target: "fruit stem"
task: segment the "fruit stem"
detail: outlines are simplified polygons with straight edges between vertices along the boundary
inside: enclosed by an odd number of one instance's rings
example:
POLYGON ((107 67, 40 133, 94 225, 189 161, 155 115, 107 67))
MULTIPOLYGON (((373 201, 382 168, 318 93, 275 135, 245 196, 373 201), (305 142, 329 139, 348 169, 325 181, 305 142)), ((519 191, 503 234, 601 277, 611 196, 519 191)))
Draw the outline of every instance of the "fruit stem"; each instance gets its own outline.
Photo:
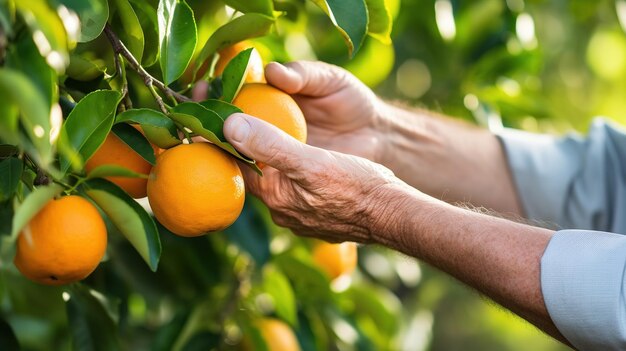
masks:
POLYGON ((146 80, 145 83, 158 105, 161 110, 165 115, 169 115, 169 110, 165 104, 162 98, 158 93, 155 88, 152 81, 146 80))
POLYGON ((67 190, 67 192, 71 191, 73 188, 73 187, 66 183, 56 179, 53 179, 52 181, 70 190, 67 190))
POLYGON ((115 53, 120 55, 125 58, 128 65, 142 77, 147 86, 151 85, 155 86, 165 94, 169 98, 178 102, 192 101, 191 99, 171 89, 162 82, 155 78, 146 71, 118 37, 112 29, 109 24, 106 24, 104 30, 105 34, 109 41, 115 53))
POLYGON ((184 134, 185 138, 186 139, 187 139, 189 144, 193 144, 193 140, 190 134, 181 123, 175 122, 175 124, 180 131, 184 134))
POLYGON ((70 194, 74 192, 86 179, 87 178, 77 177, 78 180, 77 181, 73 186, 70 186, 62 184, 60 185, 63 185, 70 188, 67 191, 66 189, 66 193, 70 194))

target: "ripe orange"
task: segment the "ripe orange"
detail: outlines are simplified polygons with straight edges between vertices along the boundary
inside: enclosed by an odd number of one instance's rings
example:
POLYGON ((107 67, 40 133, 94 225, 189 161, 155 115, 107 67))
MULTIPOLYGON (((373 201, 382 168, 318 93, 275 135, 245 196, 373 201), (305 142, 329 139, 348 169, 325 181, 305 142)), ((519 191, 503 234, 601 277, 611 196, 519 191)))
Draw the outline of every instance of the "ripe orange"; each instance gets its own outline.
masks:
POLYGON ((203 142, 198 142, 191 144, 182 144, 167 150, 158 156, 157 161, 150 174, 147 187, 148 199, 154 214, 161 224, 174 233, 186 237, 197 236, 210 232, 224 229, 232 224, 238 217, 242 210, 245 197, 245 188, 243 178, 240 170, 234 159, 217 147, 209 143, 203 142))
MULTIPOLYGON (((250 43, 244 41, 225 48, 219 51, 219 57, 215 67, 214 76, 221 76, 228 63, 239 53, 251 47, 250 43)), ((248 71, 245 80, 246 83, 261 82, 265 82, 263 61, 258 51, 253 48, 248 65, 248 71)))
POLYGON ((357 262, 357 247, 355 243, 347 242, 337 244, 333 244, 325 242, 321 242, 315 246, 312 253, 314 262, 324 270, 332 280, 344 275, 349 274, 356 268, 357 262))
POLYGON ((285 323, 277 319, 269 318, 265 318, 258 321, 257 325, 261 334, 267 345, 268 350, 275 351, 300 351, 300 347, 297 339, 291 328, 285 323))
POLYGON ((278 89, 263 83, 251 83, 244 85, 235 99, 234 98, 233 104, 240 108, 243 112, 273 124, 301 142, 306 142, 307 134, 307 128, 305 119, 302 112, 297 104, 290 95, 278 89))
MULTIPOLYGON (((140 174, 148 174, 153 166, 144 159, 130 147, 115 135, 113 133, 109 133, 105 141, 94 154, 86 163, 85 168, 88 173, 97 167, 103 165, 115 165, 123 167, 140 174)), ((123 177, 107 177, 106 179, 116 184, 134 198, 142 198, 146 196, 146 191, 147 179, 143 178, 123 177)))
POLYGON ((83 279, 93 272, 103 257, 107 246, 107 239, 106 226, 97 209, 88 201, 78 196, 67 196, 48 202, 43 208, 28 224, 21 232, 17 240, 17 247, 14 262, 19 271, 28 278, 38 283, 50 285, 62 285, 83 279))

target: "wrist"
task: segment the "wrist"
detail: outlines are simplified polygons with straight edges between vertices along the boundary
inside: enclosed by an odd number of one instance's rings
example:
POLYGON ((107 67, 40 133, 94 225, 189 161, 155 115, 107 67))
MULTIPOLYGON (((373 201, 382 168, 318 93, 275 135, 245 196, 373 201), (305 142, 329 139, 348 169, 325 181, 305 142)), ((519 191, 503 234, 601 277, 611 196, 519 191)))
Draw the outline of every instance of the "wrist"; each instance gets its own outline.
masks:
POLYGON ((425 113, 420 113, 421 111, 413 112, 383 101, 379 103, 379 123, 376 129, 381 134, 380 153, 379 151, 380 159, 376 161, 383 164, 394 171, 401 179, 405 179, 405 172, 410 172, 416 158, 423 153, 419 151, 430 148, 432 144, 437 144, 437 133, 433 130, 425 113))
POLYGON ((377 97, 375 105, 374 104, 375 113, 372 125, 372 129, 376 135, 376 139, 379 141, 377 145, 378 151, 376 154, 377 158, 372 161, 385 165, 389 168, 389 164, 393 164, 393 160, 398 156, 394 152, 395 141, 401 134, 401 128, 396 107, 377 97))
POLYGON ((408 244, 406 241, 409 237, 417 234, 412 227, 415 215, 421 215, 429 203, 438 201, 399 181, 387 184, 378 188, 368 196, 367 202, 368 206, 366 210, 369 234, 372 242, 394 249, 400 249, 408 244))

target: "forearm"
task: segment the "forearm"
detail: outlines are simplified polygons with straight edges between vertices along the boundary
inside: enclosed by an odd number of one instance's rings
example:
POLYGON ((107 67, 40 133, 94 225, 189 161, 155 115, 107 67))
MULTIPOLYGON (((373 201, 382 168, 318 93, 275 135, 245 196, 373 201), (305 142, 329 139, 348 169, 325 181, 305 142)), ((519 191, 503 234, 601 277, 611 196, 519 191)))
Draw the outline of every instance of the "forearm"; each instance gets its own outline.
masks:
POLYGON ((379 220, 373 233, 374 241, 422 260, 448 273, 519 315, 557 339, 566 342, 554 325, 548 314, 541 291, 540 278, 540 263, 542 255, 552 235, 551 231, 533 227, 462 209, 428 197, 408 187, 393 185, 384 190, 377 203, 386 203, 386 208, 376 216, 379 220))
POLYGON ((453 119, 435 115, 426 111, 410 111, 386 104, 385 118, 386 122, 385 126, 387 137, 381 162, 407 183, 436 198, 451 202, 467 202, 503 213, 522 216, 522 210, 502 148, 496 137, 490 132, 453 119))

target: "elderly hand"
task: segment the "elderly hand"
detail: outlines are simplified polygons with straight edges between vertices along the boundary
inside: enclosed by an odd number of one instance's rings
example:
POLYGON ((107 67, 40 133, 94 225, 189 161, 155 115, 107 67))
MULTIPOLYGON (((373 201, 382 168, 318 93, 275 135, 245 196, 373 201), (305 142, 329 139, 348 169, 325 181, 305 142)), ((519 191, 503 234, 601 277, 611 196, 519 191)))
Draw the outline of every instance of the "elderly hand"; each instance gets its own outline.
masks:
POLYGON ((325 150, 301 143, 274 126, 256 118, 243 114, 233 114, 225 121, 224 130, 226 137, 233 146, 241 152, 269 166, 264 168, 264 177, 259 176, 246 167, 242 166, 248 190, 258 197, 270 208, 273 220, 279 225, 292 229, 296 234, 315 237, 332 242, 352 241, 366 243, 373 242, 372 230, 382 219, 387 218, 381 195, 385 187, 406 186, 386 168, 362 158, 325 150))
POLYGON ((348 72, 336 66, 320 62, 298 61, 285 64, 269 63, 265 70, 267 82, 292 95, 303 111, 308 124, 308 143, 323 148, 363 157, 381 163, 383 158, 383 144, 386 139, 386 124, 384 111, 387 105, 376 96, 369 88, 348 72))

